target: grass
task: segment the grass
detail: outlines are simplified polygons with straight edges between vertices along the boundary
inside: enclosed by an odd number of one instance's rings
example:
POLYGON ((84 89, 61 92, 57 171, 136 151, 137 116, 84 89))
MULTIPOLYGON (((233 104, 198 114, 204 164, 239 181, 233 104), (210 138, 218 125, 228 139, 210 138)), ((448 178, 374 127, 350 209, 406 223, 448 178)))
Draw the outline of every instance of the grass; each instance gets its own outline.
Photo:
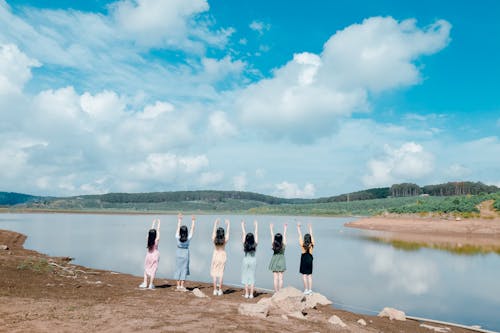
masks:
POLYGON ((30 270, 36 272, 42 273, 51 272, 55 269, 53 266, 49 264, 48 260, 44 258, 40 258, 30 257, 22 261, 17 267, 18 270, 30 270))

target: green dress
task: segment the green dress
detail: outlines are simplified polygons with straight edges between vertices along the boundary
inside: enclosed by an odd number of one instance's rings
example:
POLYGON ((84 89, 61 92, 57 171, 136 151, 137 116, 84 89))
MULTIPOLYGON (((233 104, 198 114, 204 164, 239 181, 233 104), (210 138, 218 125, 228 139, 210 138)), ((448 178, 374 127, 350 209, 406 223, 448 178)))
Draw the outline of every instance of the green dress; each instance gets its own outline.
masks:
POLYGON ((275 253, 272 257, 269 266, 269 270, 275 272, 282 272, 286 271, 286 267, 285 254, 284 256, 285 251, 285 247, 283 244, 283 246, 279 253, 275 253))

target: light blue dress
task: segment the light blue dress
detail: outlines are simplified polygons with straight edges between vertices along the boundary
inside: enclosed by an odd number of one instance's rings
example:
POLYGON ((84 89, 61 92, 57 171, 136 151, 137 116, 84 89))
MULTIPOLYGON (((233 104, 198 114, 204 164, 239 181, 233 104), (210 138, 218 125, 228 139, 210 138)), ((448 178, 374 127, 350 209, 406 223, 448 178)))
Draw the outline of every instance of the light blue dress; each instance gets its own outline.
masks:
POLYGON ((191 234, 185 242, 181 242, 179 235, 176 235, 177 244, 176 255, 176 269, 174 275, 174 280, 182 280, 180 281, 186 280, 187 275, 190 275, 189 264, 189 256, 190 258, 189 249, 189 245, 191 237, 191 234))
POLYGON ((254 285, 255 283, 256 261, 255 251, 251 252, 249 252, 245 253, 245 254, 242 261, 242 281, 241 279, 242 284, 247 285, 254 285))

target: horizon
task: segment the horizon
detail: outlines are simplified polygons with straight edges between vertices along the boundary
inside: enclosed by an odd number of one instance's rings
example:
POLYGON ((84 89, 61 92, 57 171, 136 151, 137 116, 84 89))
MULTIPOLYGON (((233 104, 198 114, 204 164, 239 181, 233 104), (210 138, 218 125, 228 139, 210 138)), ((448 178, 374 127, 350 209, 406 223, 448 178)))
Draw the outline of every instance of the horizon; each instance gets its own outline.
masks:
POLYGON ((500 187, 500 104, 497 79, 500 75, 500 45, 491 36, 500 35, 500 24, 494 15, 500 10, 499 1, 485 0, 481 6, 444 0, 438 4, 427 0, 414 4, 387 1, 317 2, 310 4, 294 1, 268 3, 258 0, 233 6, 223 1, 190 0, 54 1, 47 5, 33 0, 0 1, 0 155, 0 184, 14 192, 58 197, 112 193, 136 193, 210 190, 251 192, 283 198, 311 199, 344 194, 401 183, 438 184, 464 179, 480 179, 485 184, 500 187))

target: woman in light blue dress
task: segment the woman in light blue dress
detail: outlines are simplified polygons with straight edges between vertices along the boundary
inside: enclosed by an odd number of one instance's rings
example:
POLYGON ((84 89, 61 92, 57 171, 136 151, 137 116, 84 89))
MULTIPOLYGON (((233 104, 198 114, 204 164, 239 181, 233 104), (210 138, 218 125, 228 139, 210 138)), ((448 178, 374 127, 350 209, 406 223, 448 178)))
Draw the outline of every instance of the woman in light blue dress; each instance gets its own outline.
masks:
POLYGON ((187 226, 183 225, 181 227, 182 216, 181 212, 178 215, 178 220, 175 238, 177 242, 176 257, 176 269, 174 277, 177 281, 177 285, 176 289, 180 291, 186 291, 184 284, 186 277, 190 274, 189 267, 189 244, 194 232, 195 224, 195 218, 196 217, 192 216, 191 230, 188 232, 187 226))
POLYGON ((246 233, 245 228, 245 222, 243 221, 241 222, 242 232, 242 238, 244 253, 242 264, 242 283, 245 287, 245 293, 244 297, 252 299, 254 296, 255 275, 256 267, 256 259, 255 254, 256 248, 258 241, 258 226, 257 221, 254 221, 254 233, 246 233))

